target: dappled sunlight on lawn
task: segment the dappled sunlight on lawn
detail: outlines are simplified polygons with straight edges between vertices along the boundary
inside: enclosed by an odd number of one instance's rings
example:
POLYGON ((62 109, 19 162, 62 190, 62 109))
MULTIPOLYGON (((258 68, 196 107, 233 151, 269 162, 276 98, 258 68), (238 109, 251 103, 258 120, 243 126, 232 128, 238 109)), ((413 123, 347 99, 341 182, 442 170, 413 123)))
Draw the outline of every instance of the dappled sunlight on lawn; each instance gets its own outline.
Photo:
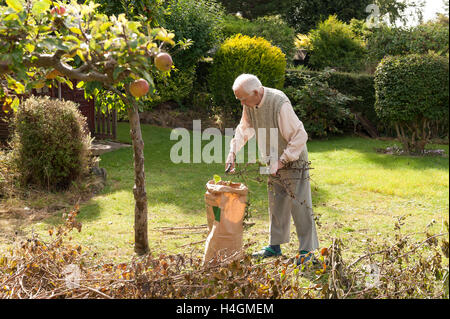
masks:
MULTIPOLYGON (((315 140, 308 143, 309 157, 311 164, 311 183, 314 211, 319 222, 318 231, 321 246, 329 245, 334 236, 340 236, 350 244, 349 254, 360 252, 367 238, 388 235, 392 232, 396 216, 408 215, 406 231, 411 232, 421 231, 431 220, 436 220, 436 230, 448 216, 448 176, 448 158, 423 158, 378 154, 374 149, 388 146, 389 142, 350 137, 338 137, 327 140, 315 140)), ((200 255, 203 251, 202 241, 206 238, 207 228, 192 232, 181 231, 163 232, 162 227, 199 226, 207 224, 204 197, 206 183, 217 173, 224 179, 242 183, 236 176, 224 174, 224 163, 175 164, 170 162, 170 148, 176 141, 169 141, 170 129, 142 125, 145 144, 145 166, 148 203, 148 220, 150 248, 154 251, 161 251, 165 249, 176 252, 192 249, 200 255)), ((133 255, 134 230, 134 199, 132 190, 134 183, 133 156, 131 148, 125 148, 101 155, 100 166, 107 170, 107 185, 99 194, 81 205, 79 219, 83 224, 83 231, 73 237, 95 249, 115 258, 125 258, 124 254, 133 255)), ((269 219, 267 207, 267 187, 265 182, 248 181, 252 214, 247 222, 255 224, 244 232, 244 241, 255 243, 249 249, 255 249, 267 243, 269 219)), ((45 233, 48 227, 63 222, 60 214, 33 225, 35 231, 45 233)), ((287 254, 294 254, 298 244, 293 226, 291 229, 292 241, 284 247, 287 254)), ((128 125, 119 122, 119 140, 128 140, 128 125)))

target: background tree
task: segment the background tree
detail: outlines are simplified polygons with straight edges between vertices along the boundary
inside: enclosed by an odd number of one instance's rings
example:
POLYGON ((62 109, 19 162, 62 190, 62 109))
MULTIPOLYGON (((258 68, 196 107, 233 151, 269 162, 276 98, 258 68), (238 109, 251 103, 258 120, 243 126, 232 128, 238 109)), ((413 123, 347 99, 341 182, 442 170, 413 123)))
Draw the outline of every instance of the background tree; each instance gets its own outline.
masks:
POLYGON ((380 14, 386 22, 392 25, 400 24, 407 25, 408 21, 411 21, 411 19, 415 19, 421 23, 423 19, 423 8, 425 4, 425 0, 376 0, 372 2, 379 7, 380 14))
POLYGON ((77 80, 77 87, 84 88, 86 96, 92 96, 103 90, 110 90, 119 96, 127 107, 134 154, 135 184, 133 190, 135 201, 135 252, 141 256, 149 251, 147 235, 147 198, 145 186, 144 161, 144 143, 142 138, 138 110, 142 98, 135 98, 145 95, 153 84, 152 73, 158 70, 169 71, 171 67, 170 56, 161 52, 166 44, 174 45, 173 35, 162 28, 151 28, 150 22, 143 17, 138 21, 128 20, 124 14, 109 16, 95 12, 98 5, 92 2, 82 5, 73 0, 70 4, 48 0, 6 0, 7 6, 0 6, 0 98, 8 108, 15 109, 20 102, 18 95, 28 92, 32 89, 55 84, 54 80, 73 86, 71 80, 77 80))
MULTIPOLYGON (((94 2, 99 4, 98 11, 107 15, 118 15, 122 13, 126 15, 127 19, 138 19, 140 16, 144 16, 150 23, 154 27, 159 26, 159 22, 162 16, 167 12, 164 6, 165 0, 93 0, 94 2)), ((78 2, 82 2, 85 0, 78 0, 78 2)))
POLYGON ((350 25, 338 20, 335 15, 322 22, 320 22, 316 29, 311 30, 308 34, 309 44, 310 50, 312 50, 311 57, 308 64, 314 69, 323 69, 326 67, 332 67, 340 71, 352 72, 357 71, 361 71, 364 67, 366 56, 366 52, 363 41, 354 33, 350 25))
POLYGON ((234 14, 240 12, 242 16, 248 19, 255 19, 262 16, 280 14, 290 5, 291 1, 289 0, 270 1, 262 0, 251 0, 253 1, 246 0, 242 1, 234 0, 217 0, 224 6, 228 13, 234 14))
POLYGON ((295 0, 283 9, 283 16, 286 21, 300 33, 306 33, 315 27, 320 22, 325 20, 331 15, 336 15, 339 20, 348 23, 354 18, 364 20, 372 13, 366 11, 368 4, 376 4, 379 9, 379 17, 383 16, 392 24, 399 22, 406 23, 408 19, 414 13, 420 21, 421 16, 421 12, 423 5, 423 0, 354 0, 295 0))
POLYGON ((349 23, 352 18, 364 20, 369 14, 364 11, 368 4, 373 3, 373 0, 295 0, 290 2, 290 5, 286 7, 283 13, 283 18, 300 33, 308 33, 311 29, 315 28, 318 23, 327 19, 331 15, 336 15, 339 20, 349 23))

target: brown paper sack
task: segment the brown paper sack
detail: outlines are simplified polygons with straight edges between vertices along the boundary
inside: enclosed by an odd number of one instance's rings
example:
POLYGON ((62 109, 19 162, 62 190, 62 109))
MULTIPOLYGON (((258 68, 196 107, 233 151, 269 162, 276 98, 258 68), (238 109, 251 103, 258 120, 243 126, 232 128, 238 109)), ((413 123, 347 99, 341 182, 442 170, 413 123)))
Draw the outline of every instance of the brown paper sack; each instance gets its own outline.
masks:
POLYGON ((203 264, 214 264, 223 259, 234 260, 242 257, 243 229, 243 220, 245 212, 248 189, 243 183, 229 183, 221 181, 216 183, 212 180, 206 184, 206 190, 205 197, 209 234, 206 240, 203 264))

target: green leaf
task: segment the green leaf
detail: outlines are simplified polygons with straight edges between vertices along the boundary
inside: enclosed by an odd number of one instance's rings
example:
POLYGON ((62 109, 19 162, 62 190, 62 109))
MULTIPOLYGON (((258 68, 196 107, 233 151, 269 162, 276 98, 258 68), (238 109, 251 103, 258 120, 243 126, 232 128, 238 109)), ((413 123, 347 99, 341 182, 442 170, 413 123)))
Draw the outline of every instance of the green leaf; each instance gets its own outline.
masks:
POLYGON ((76 88, 82 88, 85 82, 83 81, 81 81, 77 83, 76 88))
POLYGON ((30 53, 34 52, 35 46, 33 44, 29 43, 25 44, 25 49, 30 53))
POLYGON ((23 11, 24 0, 6 0, 7 5, 11 8, 17 12, 19 12, 23 11))
POLYGON ((15 97, 14 101, 12 102, 11 107, 14 111, 17 111, 17 109, 19 105, 20 101, 18 97, 15 97))
POLYGON ((123 70, 124 72, 124 68, 120 67, 116 67, 113 72, 113 79, 116 80, 119 75, 123 70))
POLYGON ((111 45, 112 44, 112 40, 111 39, 107 39, 106 41, 105 39, 104 46, 104 50, 108 50, 108 49, 111 45))
POLYGON ((221 181, 221 177, 218 175, 214 175, 214 179, 215 183, 217 183, 221 181))
POLYGON ((114 25, 113 24, 112 22, 106 22, 102 24, 99 29, 100 32, 103 33, 110 27, 114 25))
POLYGON ((80 35, 82 35, 82 34, 81 30, 77 27, 70 27, 69 30, 73 33, 80 35))
POLYGON ((59 82, 64 83, 72 90, 73 90, 73 83, 68 79, 64 77, 57 76, 56 78, 59 82))
POLYGON ((35 15, 39 15, 43 13, 49 9, 51 5, 51 1, 49 0, 42 0, 40 1, 36 1, 33 3, 32 12, 35 15))

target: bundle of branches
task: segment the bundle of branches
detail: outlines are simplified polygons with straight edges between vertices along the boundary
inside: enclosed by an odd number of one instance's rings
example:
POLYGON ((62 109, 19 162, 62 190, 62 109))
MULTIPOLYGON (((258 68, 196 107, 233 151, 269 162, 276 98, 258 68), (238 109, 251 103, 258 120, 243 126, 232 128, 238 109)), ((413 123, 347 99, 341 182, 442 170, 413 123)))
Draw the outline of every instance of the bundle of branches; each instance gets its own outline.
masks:
POLYGON ((70 233, 74 228, 81 232, 81 224, 75 219, 79 210, 75 209, 68 214, 64 225, 49 230, 51 240, 47 243, 35 236, 11 249, 8 256, 0 256, 0 298, 6 299, 91 298, 289 298, 397 298, 448 297, 448 269, 443 266, 443 257, 448 258, 448 239, 439 243, 438 238, 448 234, 448 223, 446 233, 435 235, 428 234, 426 240, 418 243, 412 242, 410 236, 398 236, 394 245, 388 241, 369 244, 368 253, 353 261, 345 260, 342 256, 343 242, 334 238, 331 247, 321 249, 318 266, 311 263, 301 266, 296 266, 293 258, 282 257, 267 261, 256 261, 246 254, 241 260, 233 260, 234 255, 213 265, 202 266, 202 259, 185 253, 174 255, 164 254, 135 257, 128 263, 93 264, 83 246, 71 243, 70 233), (369 271, 365 265, 370 265, 369 271), (309 279, 309 285, 304 282, 309 279))
POLYGON ((171 255, 163 254, 156 256, 150 254, 134 258, 129 263, 93 265, 89 265, 88 255, 81 245, 73 244, 70 233, 74 228, 81 232, 81 224, 76 219, 79 210, 75 209, 68 214, 64 225, 49 230, 51 240, 47 243, 35 235, 10 250, 8 256, 0 256, 0 298, 9 299, 90 298, 269 298, 316 298, 320 292, 320 285, 302 288, 300 284, 302 270, 295 266, 291 259, 277 260, 261 263, 255 263, 248 254, 240 261, 232 261, 233 255, 211 266, 203 266, 201 258, 186 254, 171 255))
POLYGON ((394 226, 395 231, 394 238, 385 238, 381 240, 368 240, 367 253, 350 262, 343 260, 341 250, 343 245, 341 240, 334 239, 331 247, 327 264, 330 269, 328 275, 328 284, 324 290, 324 298, 387 298, 391 299, 398 298, 449 298, 449 270, 448 266, 449 250, 449 243, 448 239, 449 231, 448 221, 444 222, 443 228, 447 228, 441 233, 433 235, 426 231, 413 234, 402 234, 401 228, 404 224, 405 216, 399 216, 394 226), (424 239, 417 242, 412 239, 413 235, 424 235, 424 239))

